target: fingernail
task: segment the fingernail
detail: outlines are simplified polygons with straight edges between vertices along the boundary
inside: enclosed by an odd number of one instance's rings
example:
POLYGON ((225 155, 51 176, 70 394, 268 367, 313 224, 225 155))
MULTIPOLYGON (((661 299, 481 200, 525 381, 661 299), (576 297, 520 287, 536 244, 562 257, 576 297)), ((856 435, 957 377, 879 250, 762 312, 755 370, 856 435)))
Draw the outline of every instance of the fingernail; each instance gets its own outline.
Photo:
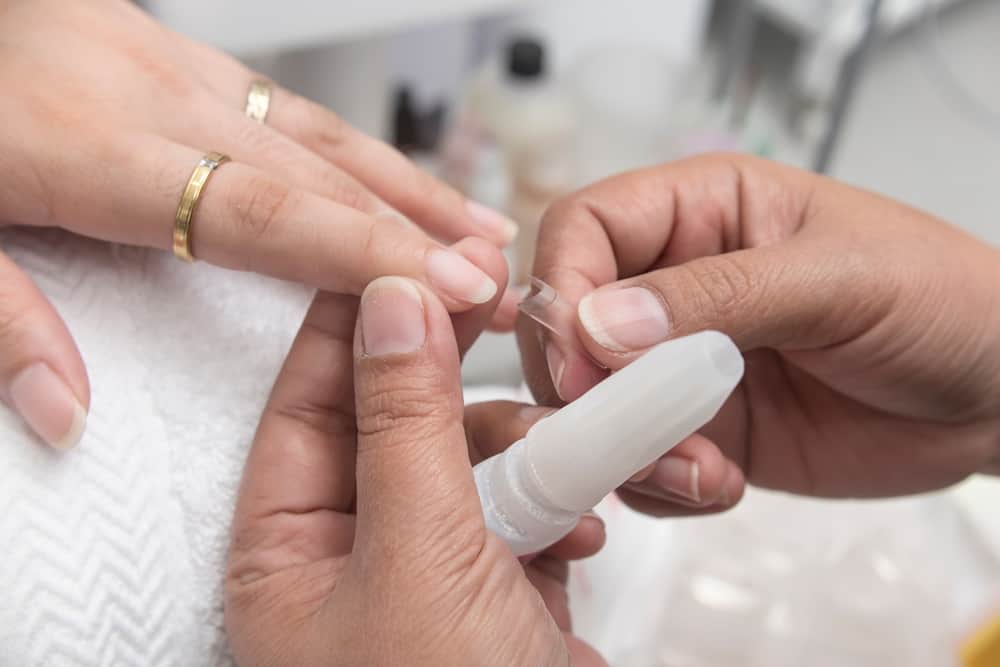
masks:
POLYGON ((639 287, 623 288, 614 288, 596 291, 579 302, 578 311, 581 322, 594 341, 606 349, 616 352, 625 352, 644 349, 666 339, 669 333, 669 322, 663 305, 650 290, 639 287))
POLYGON ((507 245, 518 235, 519 227, 515 222, 499 212, 475 201, 467 201, 467 209, 469 214, 476 223, 486 229, 488 233, 497 238, 503 246, 507 245))
POLYGON ((546 360, 554 388, 558 396, 562 399, 561 384, 566 365, 563 353, 553 344, 547 343, 545 347, 546 360))
POLYGON ((40 362, 28 367, 19 373, 11 383, 9 392, 13 406, 36 434, 56 449, 66 450, 75 446, 82 436, 86 425, 87 413, 67 384, 46 364, 40 362))
POLYGON ((363 348, 366 354, 370 356, 410 353, 422 347, 426 336, 426 326, 422 298, 417 288, 408 280, 396 277, 383 277, 375 280, 365 289, 361 301, 361 327, 363 348))
POLYGON ((456 300, 474 304, 487 303, 497 293, 497 285, 487 274, 459 254, 445 249, 435 249, 429 253, 426 267, 428 278, 435 287, 456 300))
POLYGON ((651 483, 660 488, 681 497, 696 503, 701 503, 699 488, 699 468, 697 463, 678 456, 666 456, 657 462, 654 470, 647 479, 647 483, 651 483))
POLYGON ((532 425, 556 412, 558 408, 538 406, 532 406, 528 405, 521 408, 518 412, 518 418, 526 424, 532 425))
POLYGON ((655 468, 656 463, 654 463, 647 466, 633 475, 628 481, 634 483, 642 482, 650 476, 655 468))
POLYGON ((593 510, 589 510, 581 514, 582 518, 590 518, 595 520, 604 526, 605 523, 601 516, 593 510))

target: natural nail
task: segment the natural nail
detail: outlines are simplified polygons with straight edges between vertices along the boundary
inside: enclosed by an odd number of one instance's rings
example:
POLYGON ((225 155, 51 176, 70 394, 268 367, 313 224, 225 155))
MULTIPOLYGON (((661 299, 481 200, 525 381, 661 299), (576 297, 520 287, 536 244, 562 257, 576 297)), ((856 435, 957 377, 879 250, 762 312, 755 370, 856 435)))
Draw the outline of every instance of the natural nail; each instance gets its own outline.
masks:
POLYGON ((666 456, 658 461, 655 468, 648 478, 646 482, 695 503, 700 503, 701 499, 699 487, 699 467, 697 463, 678 456, 666 456))
POLYGON ((536 406, 526 405, 519 409, 518 414, 519 419, 526 424, 532 425, 556 412, 557 408, 552 407, 536 406))
POLYGON ((562 397, 561 384, 566 365, 565 358, 562 352, 553 343, 545 343, 545 350, 546 359, 554 389, 561 399, 562 397))
POLYGON ((87 413, 71 389, 47 364, 39 362, 21 371, 10 384, 9 392, 13 406, 35 433, 53 447, 62 450, 70 449, 78 443, 85 429, 87 413))
POLYGON ((655 462, 650 464, 634 474, 628 481, 634 483, 641 482, 645 480, 651 475, 655 468, 655 462))
POLYGON ((518 234, 519 228, 515 222, 499 212, 475 201, 467 201, 467 209, 469 214, 475 222, 484 228, 504 246, 508 245, 518 234))
POLYGON ((666 339, 669 333, 669 324, 666 312, 660 300, 650 290, 640 287, 614 288, 598 290, 581 300, 578 307, 578 312, 581 322, 594 341, 606 349, 616 352, 626 352, 645 349, 666 339))
POLYGON ((582 518, 589 518, 593 519, 597 521, 604 526, 604 521, 601 516, 593 510, 588 510, 582 514, 582 518))
POLYGON ((362 296, 360 310, 362 340, 365 353, 370 356, 409 353, 421 348, 427 335, 422 298, 414 284, 404 278, 392 277, 383 277, 375 280, 366 288, 362 296))
POLYGON ((473 304, 487 303, 497 293, 497 285, 488 275, 465 258, 457 253, 443 249, 435 249, 429 253, 426 266, 428 278, 433 285, 447 295, 457 300, 473 304))

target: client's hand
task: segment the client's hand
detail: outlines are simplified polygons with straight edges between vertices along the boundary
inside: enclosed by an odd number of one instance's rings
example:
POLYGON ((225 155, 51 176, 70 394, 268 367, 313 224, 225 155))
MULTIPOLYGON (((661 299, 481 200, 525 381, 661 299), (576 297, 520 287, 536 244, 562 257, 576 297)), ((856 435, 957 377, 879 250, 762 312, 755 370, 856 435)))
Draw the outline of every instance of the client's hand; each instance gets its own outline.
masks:
MULTIPOLYGON (((884 496, 936 489, 1000 464, 1000 253, 960 230, 903 205, 812 174, 741 156, 711 156, 618 176, 565 199, 550 210, 541 228, 535 272, 578 309, 575 328, 590 354, 610 369, 621 368, 657 342, 711 328, 729 334, 746 354, 746 378, 717 419, 646 472, 646 480, 623 487, 620 495, 634 507, 659 515, 724 509, 740 499, 744 482, 806 494, 826 496, 884 496)), ((538 341, 536 326, 526 320, 519 328, 526 373, 540 401, 573 400, 605 373, 558 339, 538 341)))
POLYGON ((591 649, 571 635, 565 590, 567 559, 591 554, 601 546, 604 529, 596 519, 584 519, 572 534, 524 567, 498 538, 485 530, 469 464, 503 449, 526 431, 539 412, 502 402, 469 410, 464 428, 458 352, 471 327, 457 316, 458 346, 445 308, 429 290, 415 281, 392 277, 377 280, 365 290, 356 327, 357 298, 324 294, 318 295, 274 388, 248 460, 237 509, 226 583, 226 624, 232 649, 242 665, 429 665, 604 665, 591 649))
MULTIPOLYGON (((250 84, 259 77, 231 57, 163 28, 127 1, 76 2, 35 0, 0 3, 0 88, 5 92, 0 130, 0 225, 53 226, 102 240, 170 249, 174 216, 189 177, 203 155, 216 150, 233 158, 211 175, 195 211, 191 240, 194 256, 225 267, 258 272, 356 296, 375 276, 406 275, 432 287, 453 313, 488 300, 498 286, 459 250, 445 248, 429 235, 448 243, 475 235, 499 245, 509 242, 517 228, 505 218, 471 202, 423 173, 393 149, 354 130, 330 112, 275 85, 265 123, 253 121, 244 114, 250 84)), ((56 446, 70 446, 79 437, 89 399, 87 376, 77 350, 62 321, 24 273, 0 253, 0 398, 17 410, 43 439, 56 446)))

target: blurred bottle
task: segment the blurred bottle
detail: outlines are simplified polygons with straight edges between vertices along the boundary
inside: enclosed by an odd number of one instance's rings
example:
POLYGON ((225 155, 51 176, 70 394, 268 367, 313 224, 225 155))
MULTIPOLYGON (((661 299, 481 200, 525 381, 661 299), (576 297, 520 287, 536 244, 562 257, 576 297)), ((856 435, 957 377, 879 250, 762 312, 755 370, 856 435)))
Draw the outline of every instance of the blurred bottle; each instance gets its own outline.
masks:
POLYGON ((488 62, 472 80, 446 151, 447 175, 450 181, 468 194, 485 190, 495 197, 502 193, 508 198, 506 202, 488 201, 483 202, 505 210, 521 227, 512 249, 511 279, 513 284, 525 284, 530 274, 539 224, 546 207, 575 186, 576 176, 573 149, 575 123, 572 105, 562 87, 547 71, 545 49, 540 40, 519 36, 509 42, 501 58, 488 62), (498 168, 506 169, 507 188, 502 186, 498 168))

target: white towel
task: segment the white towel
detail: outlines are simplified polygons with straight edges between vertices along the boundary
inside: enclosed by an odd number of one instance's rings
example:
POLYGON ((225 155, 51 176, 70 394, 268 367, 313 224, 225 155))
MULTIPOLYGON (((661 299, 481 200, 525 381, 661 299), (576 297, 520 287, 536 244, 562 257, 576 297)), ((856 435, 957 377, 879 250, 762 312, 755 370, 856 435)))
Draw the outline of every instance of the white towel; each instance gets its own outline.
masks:
POLYGON ((256 276, 225 271, 204 264, 184 265, 163 252, 111 246, 54 231, 0 230, 0 246, 35 279, 68 323, 87 364, 93 391, 87 433, 77 450, 60 455, 39 444, 7 409, 0 405, 0 665, 21 667, 77 665, 161 667, 228 664, 221 617, 221 579, 233 503, 243 461, 265 398, 309 302, 310 291, 256 276))

